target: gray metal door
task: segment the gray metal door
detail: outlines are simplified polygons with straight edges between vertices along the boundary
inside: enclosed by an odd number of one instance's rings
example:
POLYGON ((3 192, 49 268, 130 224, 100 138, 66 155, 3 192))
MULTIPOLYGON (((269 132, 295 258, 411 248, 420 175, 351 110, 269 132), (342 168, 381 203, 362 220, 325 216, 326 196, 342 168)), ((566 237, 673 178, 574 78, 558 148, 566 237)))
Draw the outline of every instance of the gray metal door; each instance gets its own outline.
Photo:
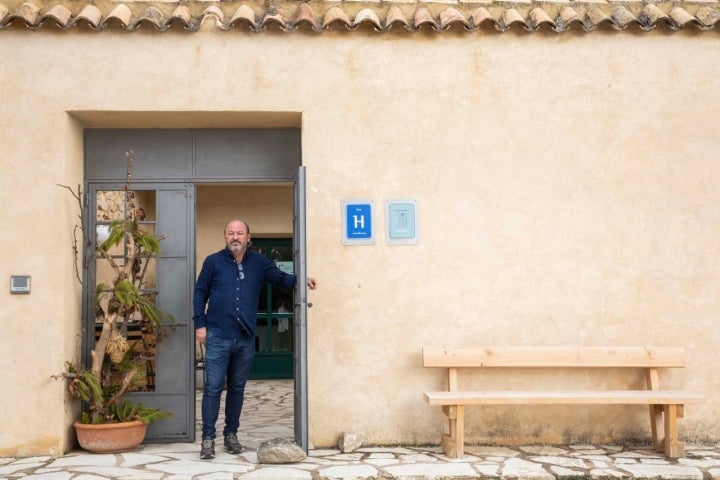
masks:
POLYGON ((294 228, 293 243, 295 270, 298 280, 295 294, 294 315, 294 374, 294 419, 295 437, 297 444, 307 452, 309 447, 308 418, 308 408, 307 399, 308 395, 307 376, 307 307, 309 306, 307 301, 306 240, 305 205, 305 167, 299 165, 294 184, 294 228))
MULTIPOLYGON (((142 227, 164 237, 161 241, 161 254, 159 258, 149 260, 152 273, 147 289, 156 292, 156 301, 159 308, 173 317, 167 335, 162 342, 152 349, 146 367, 146 382, 141 391, 131 393, 126 396, 145 405, 172 411, 173 417, 149 424, 146 441, 155 443, 170 442, 195 441, 194 363, 192 356, 194 349, 194 331, 191 327, 191 306, 194 265, 194 185, 172 183, 150 184, 139 184, 129 186, 142 211, 142 227)), ((120 191, 124 184, 112 183, 96 184, 90 183, 88 187, 90 214, 88 225, 91 232, 100 232, 113 218, 113 193, 120 191)), ((94 284, 102 282, 103 270, 102 262, 90 254, 87 285, 94 292, 94 284)), ((93 336, 95 331, 93 307, 88 301, 86 306, 89 341, 94 341, 93 336)), ((142 339, 140 331, 136 337, 146 344, 153 344, 142 339)), ((95 243, 98 235, 93 235, 95 243)))

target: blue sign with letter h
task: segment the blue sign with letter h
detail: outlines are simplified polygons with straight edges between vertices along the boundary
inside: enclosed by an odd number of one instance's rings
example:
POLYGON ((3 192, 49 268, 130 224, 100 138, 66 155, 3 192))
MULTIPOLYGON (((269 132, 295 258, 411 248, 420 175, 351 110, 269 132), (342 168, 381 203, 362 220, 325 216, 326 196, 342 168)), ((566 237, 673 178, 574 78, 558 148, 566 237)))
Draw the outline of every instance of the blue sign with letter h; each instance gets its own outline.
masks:
POLYGON ((348 239, 372 239, 372 227, 371 204, 348 204, 346 207, 346 230, 348 239))

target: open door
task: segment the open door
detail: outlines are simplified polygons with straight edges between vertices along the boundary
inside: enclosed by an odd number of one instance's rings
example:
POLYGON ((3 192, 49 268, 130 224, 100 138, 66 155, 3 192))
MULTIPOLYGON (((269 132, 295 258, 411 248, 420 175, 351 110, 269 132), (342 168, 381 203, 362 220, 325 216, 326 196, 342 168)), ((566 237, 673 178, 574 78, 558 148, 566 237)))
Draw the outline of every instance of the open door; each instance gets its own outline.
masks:
POLYGON ((297 444, 307 452, 309 447, 308 416, 307 357, 307 293, 305 200, 305 167, 299 165, 293 188, 293 212, 293 244, 294 270, 297 276, 297 284, 295 293, 294 312, 294 420, 295 437, 297 444))

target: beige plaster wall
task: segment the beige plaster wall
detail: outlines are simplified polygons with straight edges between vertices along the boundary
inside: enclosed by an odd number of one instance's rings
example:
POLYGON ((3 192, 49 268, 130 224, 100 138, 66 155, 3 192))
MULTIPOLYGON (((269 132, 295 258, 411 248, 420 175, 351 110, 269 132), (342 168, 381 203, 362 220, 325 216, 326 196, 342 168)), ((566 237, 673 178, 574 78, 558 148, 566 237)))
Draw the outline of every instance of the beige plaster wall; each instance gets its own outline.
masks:
POLYGON ((66 405, 63 381, 51 377, 63 371, 65 362, 79 359, 81 318, 80 309, 81 286, 76 277, 72 247, 75 237, 82 245, 81 234, 73 230, 80 212, 78 202, 63 185, 75 192, 82 181, 82 164, 76 160, 82 157, 81 127, 61 111, 50 113, 41 123, 56 129, 46 136, 37 134, 37 97, 27 104, 29 97, 12 100, 10 94, 20 94, 10 81, 9 64, 3 63, 0 69, 3 85, 0 89, 0 129, 2 133, 0 189, 6 200, 0 214, 3 227, 0 231, 0 276, 2 280, 0 291, 0 322, 3 332, 0 336, 0 351, 3 357, 1 378, 4 392, 0 416, 0 456, 44 454, 57 455, 75 439, 70 425, 75 416, 73 405, 66 405), (31 275, 31 293, 26 295, 10 295, 10 276, 16 274, 31 275))
POLYGON ((245 185, 225 185, 197 186, 196 194, 196 273, 199 273, 204 259, 208 255, 222 249, 225 245, 223 233, 225 225, 232 219, 243 219, 250 227, 252 236, 257 238, 266 237, 292 237, 293 228, 292 221, 293 208, 292 185, 257 185, 247 184, 245 185))
MULTIPOLYGON (((368 32, 305 34, 218 32, 92 32, 12 27, 0 33, 2 168, 0 186, 6 198, 22 199, 2 209, 0 278, 17 272, 33 274, 33 294, 19 298, 0 288, 0 349, 11 368, 2 375, 6 394, 0 417, 0 455, 51 453, 70 447, 62 387, 50 378, 72 354, 79 315, 79 295, 72 268, 71 225, 76 213, 71 199, 55 184, 81 181, 81 127, 114 123, 114 114, 69 116, 66 112, 164 112, 153 117, 156 126, 213 126, 229 112, 300 112, 304 163, 308 167, 308 271, 320 281, 320 289, 310 294, 309 343, 310 435, 315 447, 333 445, 342 431, 362 432, 370 443, 436 443, 444 423, 441 413, 423 403, 421 391, 443 385, 440 373, 422 370, 419 352, 423 344, 618 345, 682 345, 688 349, 688 371, 662 378, 669 385, 708 394, 707 405, 688 407, 680 431, 689 440, 720 440, 718 356, 720 306, 718 268, 720 113, 720 45, 713 34, 604 32, 555 34, 377 34, 368 32), (417 198, 421 244, 415 247, 385 246, 382 211, 377 212, 378 245, 370 247, 342 247, 340 240, 340 201, 352 197, 373 198, 379 208, 387 197, 417 198)), ((568 410, 552 407, 535 409, 488 409, 470 414, 466 431, 475 439, 507 443, 519 441, 617 441, 648 437, 646 410, 592 407, 568 410)), ((534 386, 565 383, 557 376, 483 379, 483 383, 534 386)), ((118 126, 146 126, 147 115, 127 113, 118 126)), ((599 376, 599 384, 620 384, 619 375, 599 376)))

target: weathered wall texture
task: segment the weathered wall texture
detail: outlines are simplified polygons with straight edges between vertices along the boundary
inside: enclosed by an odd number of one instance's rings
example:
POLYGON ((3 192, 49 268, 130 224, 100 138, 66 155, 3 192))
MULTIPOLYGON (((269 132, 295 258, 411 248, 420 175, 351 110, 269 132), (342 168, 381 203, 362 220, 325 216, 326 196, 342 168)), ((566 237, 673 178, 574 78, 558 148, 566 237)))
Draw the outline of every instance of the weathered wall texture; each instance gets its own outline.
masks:
MULTIPOLYGON (((79 27, 65 33, 50 27, 32 32, 13 26, 0 33, 0 130, 2 138, 0 189, 11 202, 2 211, 0 278, 27 272, 34 278, 30 296, 9 296, 8 288, 0 289, 0 348, 5 358, 3 407, 0 413, 0 455, 56 453, 70 445, 61 383, 50 378, 75 351, 80 299, 70 251, 75 205, 57 183, 73 185, 82 180, 82 127, 112 126, 118 112, 166 112, 151 116, 127 113, 114 123, 119 127, 234 126, 226 112, 300 112, 302 119, 303 163, 308 167, 308 270, 321 284, 310 297, 309 346, 310 433, 315 447, 333 445, 342 431, 362 432, 369 443, 436 443, 444 423, 442 415, 422 402, 422 391, 444 385, 440 373, 422 370, 420 352, 424 344, 499 345, 682 345, 689 351, 687 371, 661 378, 669 385, 707 394, 708 404, 687 408, 680 432, 691 440, 720 440, 720 377, 717 372, 720 320, 719 170, 720 134, 720 44, 714 34, 605 32, 552 34, 430 33, 380 35, 368 32, 282 33, 116 31, 91 32, 79 27), (380 208, 385 198, 412 197, 418 199, 421 243, 415 247, 388 247, 384 243, 383 213, 377 212, 378 245, 370 247, 342 247, 340 240, 340 201, 352 197, 373 198, 380 208)), ((467 434, 481 441, 617 441, 648 437, 646 408, 489 409, 469 412, 467 434)), ((562 376, 527 375, 522 378, 474 378, 472 382, 531 387, 567 382, 562 376)), ((619 375, 577 378, 576 383, 617 384, 619 375)))

